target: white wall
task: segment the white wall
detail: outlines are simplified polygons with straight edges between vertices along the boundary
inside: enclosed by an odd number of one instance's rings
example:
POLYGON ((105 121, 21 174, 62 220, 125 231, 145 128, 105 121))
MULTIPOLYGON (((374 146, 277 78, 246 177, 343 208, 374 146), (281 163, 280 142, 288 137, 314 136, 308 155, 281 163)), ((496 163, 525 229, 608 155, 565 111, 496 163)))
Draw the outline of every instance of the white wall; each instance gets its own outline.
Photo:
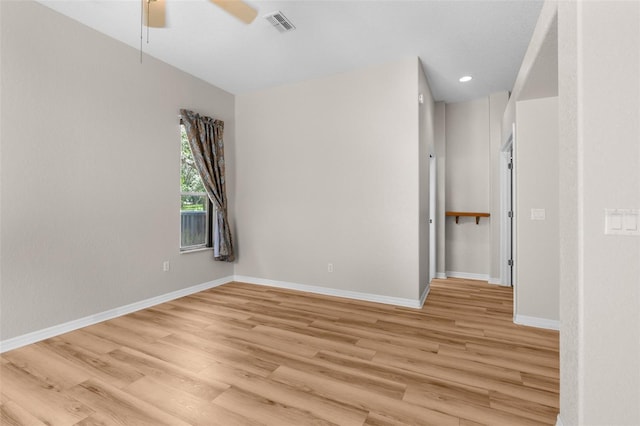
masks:
POLYGON ((560 2, 558 6, 560 146, 560 190, 561 292, 560 296, 561 328, 561 414, 564 425, 640 425, 640 277, 640 237, 604 235, 604 209, 609 208, 640 208, 640 52, 640 2, 594 2, 560 2))
POLYGON ((517 243, 515 309, 518 318, 529 317, 529 321, 534 318, 548 323, 559 320, 559 234, 558 141, 558 114, 557 97, 516 102, 517 150, 516 162, 517 178, 517 243), (544 220, 533 220, 531 216, 532 209, 544 209, 545 216, 544 220))
POLYGON ((437 251, 437 256, 436 261, 437 265, 436 272, 438 278, 446 278, 446 218, 445 214, 446 210, 446 117, 446 106, 444 102, 438 102, 435 104, 434 117, 435 139, 437 183, 437 205, 436 209, 437 219, 436 225, 437 241, 436 247, 437 251))
MULTIPOLYGON (((446 105, 446 211, 490 212, 490 163, 489 96, 476 100, 446 105)), ((461 218, 457 225, 453 216, 446 219, 446 269, 448 275, 469 275, 479 279, 488 279, 490 244, 489 235, 490 219, 483 217, 477 225, 474 218, 461 218)))
MULTIPOLYGON (((179 255, 179 108, 186 107, 226 121, 227 162, 233 171, 234 96, 146 56, 141 65, 137 51, 33 2, 0 2, 1 18, 1 195, 1 339, 6 339, 232 274, 233 264, 213 262, 211 251, 179 255), (162 273, 162 261, 171 261, 171 272, 162 273)), ((230 189, 233 193, 233 179, 229 179, 230 189)))
POLYGON ((504 113, 502 124, 502 144, 507 141, 512 131, 512 126, 515 122, 516 101, 537 98, 557 96, 558 87, 557 74, 558 51, 557 46, 557 0, 547 0, 543 5, 531 39, 520 68, 504 113))
POLYGON ((237 214, 239 255, 235 273, 242 276, 417 300, 419 295, 420 215, 419 109, 418 104, 419 67, 417 57, 406 60, 239 96, 236 100, 237 136, 237 214), (334 273, 327 272, 327 263, 334 263, 334 273))
POLYGON ((558 188, 558 159, 557 110, 552 99, 543 99, 557 96, 558 86, 557 51, 557 22, 555 2, 551 1, 544 4, 504 113, 502 124, 502 143, 506 142, 512 133, 512 125, 516 124, 515 138, 516 192, 515 224, 516 222, 515 289, 514 293, 516 322, 549 328, 557 328, 559 313, 558 301, 559 273, 559 239, 557 229, 560 212, 557 206, 558 188), (531 221, 531 208, 546 208, 546 217, 545 221, 531 221))

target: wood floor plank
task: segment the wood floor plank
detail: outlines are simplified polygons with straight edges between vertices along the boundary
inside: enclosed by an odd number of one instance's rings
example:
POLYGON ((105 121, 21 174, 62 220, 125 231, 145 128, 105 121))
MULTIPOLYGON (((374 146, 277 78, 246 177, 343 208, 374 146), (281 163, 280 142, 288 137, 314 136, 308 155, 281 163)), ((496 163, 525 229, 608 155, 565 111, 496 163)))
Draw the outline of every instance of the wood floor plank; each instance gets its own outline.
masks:
POLYGON ((84 349, 92 352, 96 354, 105 354, 121 346, 117 343, 98 337, 81 329, 58 336, 57 338, 71 345, 77 346, 84 349))
POLYGON ((453 360, 465 360, 485 365, 515 370, 521 373, 528 373, 535 374, 547 377, 559 377, 559 369, 551 367, 543 366, 531 363, 525 363, 505 357, 492 355, 492 356, 483 355, 465 350, 461 350, 454 348, 443 346, 439 348, 438 353, 441 357, 450 358, 453 360))
POLYGON ((133 347, 155 342, 159 338, 169 335, 171 332, 156 327, 152 327, 141 324, 139 322, 129 318, 129 316, 125 316, 90 326, 82 330, 102 339, 118 344, 122 346, 133 347))
POLYGON ((290 426, 307 425, 330 426, 335 424, 314 416, 314 415, 295 406, 286 403, 274 401, 267 396, 237 389, 232 387, 217 398, 214 403, 242 415, 247 417, 255 422, 264 422, 264 424, 290 426))
POLYGON ((252 373, 266 377, 280 365, 276 362, 271 362, 267 360, 256 358, 252 353, 252 345, 248 342, 238 339, 224 337, 217 333, 211 334, 210 330, 201 333, 197 336, 185 334, 181 335, 171 335, 165 338, 165 341, 176 346, 185 346, 207 352, 213 360, 212 365, 223 363, 234 366, 252 373))
MULTIPOLYGON (((360 368, 354 368, 329 361, 316 357, 309 358, 300 356, 275 348, 245 343, 239 346, 244 352, 241 362, 234 358, 220 358, 220 363, 231 366, 243 371, 264 377, 268 377, 278 366, 284 365, 305 371, 318 373, 368 389, 375 389, 376 392, 401 399, 406 387, 404 383, 371 374, 360 368), (262 369, 258 370, 254 367, 265 364, 270 367, 266 370, 262 369)), ((361 358, 348 358, 356 360, 361 360, 361 358)))
POLYGON ((498 411, 511 413, 542 423, 553 423, 556 418, 559 406, 559 397, 557 402, 551 406, 538 404, 510 395, 505 394, 498 392, 491 392, 490 397, 491 401, 490 406, 498 411))
MULTIPOLYGON (((435 352, 441 343, 435 339, 430 339, 425 337, 403 336, 396 335, 382 331, 378 331, 375 326, 363 327, 357 327, 340 324, 333 322, 319 320, 312 323, 309 328, 317 329, 321 332, 330 332, 339 333, 347 335, 357 336, 359 342, 363 339, 371 340, 375 342, 387 343, 401 345, 407 345, 410 347, 435 352)), ((464 347, 463 343, 453 342, 459 347, 464 347)))
POLYGON ((548 350, 540 348, 530 348, 510 343, 499 343, 491 341, 482 343, 472 343, 470 342, 465 345, 465 350, 469 352, 481 355, 492 356, 515 360, 519 362, 553 368, 557 369, 559 365, 558 350, 548 350))
POLYGON ((42 343, 49 351, 65 359, 76 367, 77 370, 84 370, 91 377, 96 377, 117 387, 122 387, 142 377, 141 373, 129 365, 110 358, 104 355, 95 354, 78 346, 72 345, 56 337, 42 342, 42 343))
POLYGON ((151 377, 164 384, 188 393, 205 400, 212 400, 230 386, 218 380, 212 379, 203 379, 202 375, 193 373, 187 370, 175 365, 148 355, 130 348, 121 348, 109 353, 109 356, 122 362, 131 365, 141 372, 147 377, 151 377))
POLYGON ((316 357, 330 363, 335 366, 341 366, 376 377, 383 378, 396 383, 403 384, 404 388, 408 386, 417 386, 426 391, 430 390, 438 397, 456 398, 465 402, 489 406, 489 390, 481 387, 476 387, 455 382, 450 380, 440 379, 394 366, 379 364, 374 362, 350 358, 341 355, 324 351, 319 353, 316 357))
MULTIPOLYGON (((279 340, 290 342, 296 344, 301 344, 306 347, 312 348, 318 351, 327 349, 338 353, 342 353, 346 355, 364 359, 372 359, 375 354, 375 350, 362 347, 357 345, 347 344, 328 339, 276 328, 269 326, 260 326, 255 327, 253 331, 279 340)), ((314 353, 309 356, 316 355, 314 353)))
POLYGON ((323 425, 367 426, 414 425, 462 426, 521 425, 554 425, 559 405, 559 353, 558 332, 515 325, 512 320, 513 289, 462 279, 433 280, 424 308, 414 309, 241 283, 226 284, 2 354, 0 358, 0 423, 10 425, 173 425, 240 426, 323 425))
POLYGON ((479 405, 464 403, 456 399, 451 399, 440 396, 434 398, 431 391, 426 392, 416 387, 408 387, 404 397, 405 401, 439 412, 466 419, 473 421, 481 421, 491 425, 510 426, 522 425, 525 426, 538 426, 540 423, 523 416, 516 414, 489 407, 479 405))
POLYGON ((141 400, 145 401, 153 405, 159 409, 185 421, 190 424, 197 424, 204 419, 215 419, 218 415, 218 411, 216 406, 209 402, 225 391, 223 390, 210 399, 210 395, 204 393, 197 396, 191 393, 170 385, 154 376, 147 376, 126 387, 125 391, 141 400), (166 395, 171 395, 171 398, 167 398, 166 395))
MULTIPOLYGON (((272 334, 262 331, 257 327, 250 330, 244 331, 235 330, 237 331, 217 330, 217 334, 228 338, 241 340, 258 344, 268 347, 284 349, 288 352, 302 356, 313 357, 318 351, 318 349, 310 346, 303 342, 304 338, 293 339, 288 335, 284 333, 280 335, 272 334)), ((273 329, 270 327, 265 330, 273 329)))
POLYGON ((348 383, 282 366, 277 369, 272 375, 273 380, 292 386, 302 388, 309 392, 330 399, 334 399, 347 402, 357 408, 369 411, 383 412, 391 418, 410 424, 418 419, 422 421, 424 425, 457 426, 459 422, 458 417, 441 413, 428 409, 424 409, 413 404, 404 404, 399 400, 359 388, 348 383))
POLYGON ((31 415, 47 425, 67 425, 72 424, 87 417, 94 413, 91 409, 67 393, 60 392, 52 386, 14 365, 10 363, 0 366, 0 376, 2 380, 2 393, 21 407, 28 411, 31 415))
POLYGON ((523 385, 532 388, 543 390, 554 393, 559 393, 559 377, 552 377, 533 374, 527 373, 522 373, 523 385))
POLYGON ((190 424, 180 420, 167 412, 141 400, 124 391, 94 379, 90 379, 74 387, 68 391, 70 395, 93 409, 92 421, 115 425, 129 425, 152 426, 165 425, 184 426, 190 424))
POLYGON ((81 369, 73 362, 60 356, 47 348, 43 341, 39 343, 20 348, 4 355, 5 359, 9 360, 16 366, 40 380, 56 390, 62 390, 76 385, 90 378, 91 374, 85 370, 81 369))
POLYGON ((486 379, 496 381, 503 381, 509 383, 521 383, 522 378, 519 371, 501 367, 497 367, 473 361, 464 362, 429 352, 423 352, 406 351, 402 352, 396 348, 396 349, 379 350, 373 360, 379 363, 393 365, 436 377, 446 377, 451 380, 461 383, 465 383, 466 377, 472 377, 478 380, 486 379))
MULTIPOLYGON (((233 389, 226 391, 213 401, 219 404, 225 406, 229 409, 243 413, 245 409, 242 404, 233 403, 230 401, 236 401, 237 391, 243 392, 247 394, 260 395, 264 397, 257 402, 263 409, 267 409, 269 404, 276 404, 280 407, 296 407, 301 411, 310 413, 312 419, 320 419, 331 424, 336 424, 354 426, 361 425, 367 413, 363 410, 352 407, 344 403, 306 392, 302 392, 285 384, 225 365, 218 365, 202 372, 204 376, 214 376, 231 384, 233 389)), ((304 420, 299 424, 306 424, 304 420)))
POLYGON ((43 422, 26 410, 14 402, 10 400, 0 404, 0 425, 9 426, 46 426, 46 423, 43 422))

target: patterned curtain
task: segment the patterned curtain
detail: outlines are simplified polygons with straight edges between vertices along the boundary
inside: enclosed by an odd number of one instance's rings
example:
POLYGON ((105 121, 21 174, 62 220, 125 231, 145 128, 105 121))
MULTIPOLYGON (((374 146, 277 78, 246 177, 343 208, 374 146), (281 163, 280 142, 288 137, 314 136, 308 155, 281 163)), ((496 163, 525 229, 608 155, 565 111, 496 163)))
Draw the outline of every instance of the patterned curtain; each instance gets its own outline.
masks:
POLYGON ((180 109, 181 116, 196 165, 210 199, 216 209, 216 215, 213 232, 214 260, 231 262, 235 260, 232 238, 228 218, 225 179, 224 145, 223 138, 224 122, 200 115, 188 110, 180 109))

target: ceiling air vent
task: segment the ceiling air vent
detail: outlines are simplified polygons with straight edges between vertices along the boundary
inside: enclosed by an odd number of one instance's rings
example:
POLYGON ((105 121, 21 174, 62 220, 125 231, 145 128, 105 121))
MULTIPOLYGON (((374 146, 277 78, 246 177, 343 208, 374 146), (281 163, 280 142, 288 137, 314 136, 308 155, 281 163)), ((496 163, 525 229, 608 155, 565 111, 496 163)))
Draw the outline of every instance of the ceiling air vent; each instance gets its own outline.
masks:
POLYGON ((278 31, 282 33, 291 31, 295 30, 295 27, 288 18, 287 18, 279 11, 268 14, 265 17, 278 31))

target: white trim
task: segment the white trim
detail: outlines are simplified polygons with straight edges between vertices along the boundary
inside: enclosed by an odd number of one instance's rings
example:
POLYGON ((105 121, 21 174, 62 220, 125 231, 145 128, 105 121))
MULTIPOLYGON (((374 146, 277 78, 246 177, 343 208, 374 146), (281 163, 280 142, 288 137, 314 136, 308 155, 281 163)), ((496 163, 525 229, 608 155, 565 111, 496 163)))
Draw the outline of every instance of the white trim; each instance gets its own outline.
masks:
POLYGON ((564 426, 564 425, 561 419, 560 414, 558 414, 557 416, 556 425, 554 426, 564 426))
POLYGON ((436 275, 436 279, 447 279, 447 274, 442 272, 437 272, 436 275))
POLYGON ((208 247, 204 246, 199 248, 189 249, 179 250, 179 253, 180 255, 185 254, 195 253, 199 252, 208 251, 213 251, 213 247, 208 247))
POLYGON ((518 283, 519 275, 518 246, 518 235, 519 221, 518 216, 519 212, 518 193, 518 139, 515 121, 512 125, 512 172, 511 193, 513 217, 511 239, 513 267, 512 268, 512 279, 510 284, 513 288, 513 308, 514 316, 517 316, 519 308, 518 298, 519 287, 518 283))
POLYGON ((300 291, 312 293, 345 298, 393 305, 420 309, 429 291, 430 287, 428 284, 420 299, 414 299, 402 298, 366 293, 323 287, 273 280, 246 276, 236 275, 233 281, 246 283, 300 291))
POLYGON ((501 280, 500 277, 489 277, 488 282, 489 284, 502 285, 503 285, 501 280))
POLYGON ((505 286, 511 286, 515 280, 515 266, 510 281, 510 269, 508 262, 510 257, 509 248, 512 245, 513 260, 515 260, 515 214, 516 207, 515 202, 515 155, 515 123, 513 123, 511 132, 507 140, 501 148, 500 167, 500 254, 500 270, 501 280, 505 286), (514 227, 510 232, 510 219, 508 216, 510 198, 512 200, 513 222, 514 227), (513 158, 513 171, 508 170, 510 158, 513 158), (513 172, 513 180, 509 178, 513 172))
POLYGON ((216 287, 233 281, 233 276, 228 276, 219 279, 175 291, 154 297, 85 317, 8 339, 0 341, 0 353, 15 349, 30 344, 88 326, 147 308, 182 297, 216 287))
POLYGON ((422 308, 430 291, 430 283, 428 283, 420 297, 419 302, 419 308, 422 308))
POLYGON ((275 287, 346 298, 394 305, 413 308, 421 308, 425 301, 430 290, 430 283, 426 286, 419 299, 410 299, 364 293, 271 280, 244 276, 228 276, 216 280, 182 289, 88 316, 5 340, 0 341, 0 353, 9 351, 75 330, 92 325, 176 299, 206 290, 235 281, 275 287))
POLYGON ((448 277, 465 279, 485 281, 489 281, 489 275, 487 274, 480 274, 463 272, 451 271, 446 271, 446 274, 448 277))
POLYGON ((542 318, 528 316, 522 315, 514 315, 514 323, 516 324, 546 329, 555 330, 560 330, 560 321, 542 318))
POLYGON ((438 223, 437 206, 437 161, 435 152, 429 155, 429 238, 429 282, 436 277, 437 261, 437 227, 438 223))

